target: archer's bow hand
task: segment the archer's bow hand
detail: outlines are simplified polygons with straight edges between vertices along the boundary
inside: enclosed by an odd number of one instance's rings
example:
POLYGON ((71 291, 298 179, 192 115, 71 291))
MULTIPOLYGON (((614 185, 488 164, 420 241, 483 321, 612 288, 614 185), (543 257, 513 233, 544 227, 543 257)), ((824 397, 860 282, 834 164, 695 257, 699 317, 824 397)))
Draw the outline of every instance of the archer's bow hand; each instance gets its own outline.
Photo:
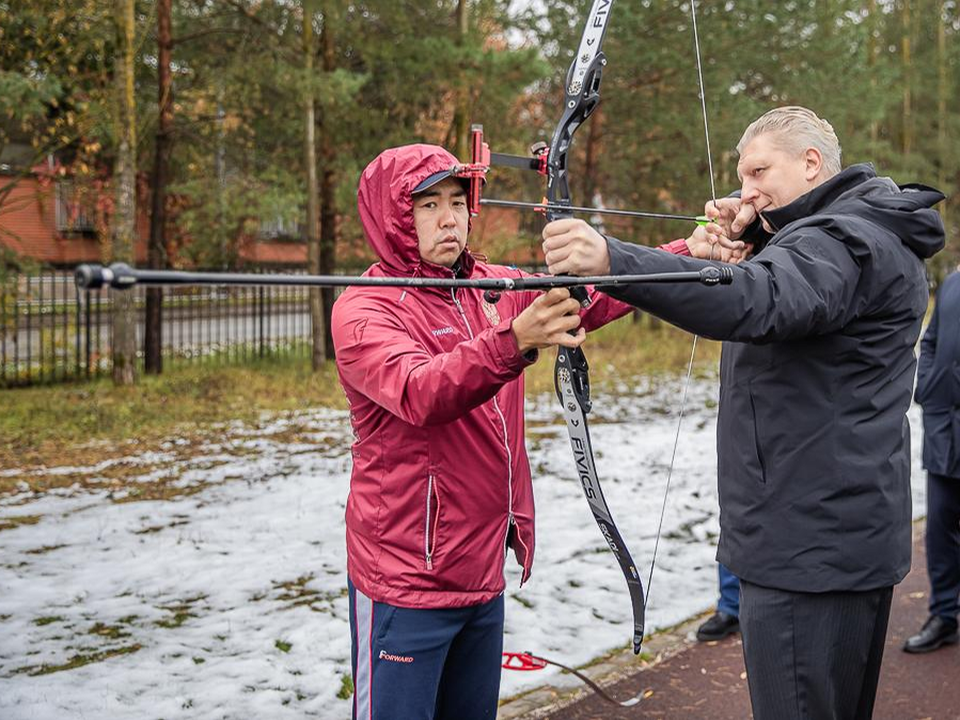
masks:
POLYGON ((727 197, 709 201, 705 205, 704 210, 705 216, 721 226, 724 235, 732 241, 738 240, 746 229, 757 219, 757 210, 752 204, 742 202, 740 198, 732 197, 727 197))
POLYGON ((736 264, 749 256, 752 250, 752 245, 739 240, 732 240, 724 234, 723 228, 716 223, 710 223, 705 226, 698 226, 685 241, 691 256, 699 259, 714 260, 736 264))
POLYGON ((556 345, 574 348, 582 344, 586 336, 584 328, 580 327, 580 303, 571 297, 570 291, 566 288, 554 288, 538 297, 519 315, 513 319, 511 326, 516 339, 519 352, 525 354, 534 349, 542 349, 556 345))
POLYGON ((606 238, 583 220, 570 218, 558 220, 548 223, 543 230, 543 242, 542 247, 549 272, 554 275, 561 275, 565 274, 579 276, 607 275, 610 271, 610 262, 606 238))

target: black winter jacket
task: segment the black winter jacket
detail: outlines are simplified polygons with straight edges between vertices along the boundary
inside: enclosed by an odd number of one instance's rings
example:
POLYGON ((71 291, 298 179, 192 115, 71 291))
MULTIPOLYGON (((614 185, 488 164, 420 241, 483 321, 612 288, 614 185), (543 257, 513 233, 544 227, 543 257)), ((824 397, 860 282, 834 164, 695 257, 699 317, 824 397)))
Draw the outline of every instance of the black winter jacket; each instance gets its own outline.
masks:
MULTIPOLYGON (((756 584, 795 592, 860 591, 894 585, 910 568, 911 522, 909 429, 907 419, 916 364, 914 350, 929 297, 923 262, 944 246, 944 230, 939 216, 931 207, 944 198, 939 192, 920 186, 899 187, 888 178, 878 178, 870 165, 854 165, 784 207, 763 214, 776 233, 753 259, 732 267, 734 279, 730 286, 638 285, 609 289, 609 293, 692 332, 723 341, 718 434, 720 525, 718 559, 740 577, 756 584)), ((608 239, 613 274, 700 269, 709 263, 608 239)))
POLYGON ((928 472, 960 480, 960 272, 955 272, 946 279, 940 289, 931 321, 922 339, 915 399, 923 407, 924 438, 923 449, 923 463, 928 472))

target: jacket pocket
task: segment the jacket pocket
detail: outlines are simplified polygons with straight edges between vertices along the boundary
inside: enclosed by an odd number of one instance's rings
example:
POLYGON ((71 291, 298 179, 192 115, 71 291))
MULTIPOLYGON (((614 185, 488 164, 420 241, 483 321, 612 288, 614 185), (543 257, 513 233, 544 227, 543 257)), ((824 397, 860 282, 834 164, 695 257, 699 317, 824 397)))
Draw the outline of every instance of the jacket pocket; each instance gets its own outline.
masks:
POLYGON ((424 523, 424 550, 425 566, 427 570, 433 570, 433 560, 436 549, 437 535, 440 511, 440 498, 437 478, 434 473, 429 473, 427 482, 424 523))
POLYGON ((767 479, 767 469, 765 460, 765 456, 761 440, 760 432, 758 424, 758 417, 753 392, 749 389, 749 396, 752 419, 753 436, 754 438, 756 457, 759 465, 761 478, 761 482, 765 484, 767 479))

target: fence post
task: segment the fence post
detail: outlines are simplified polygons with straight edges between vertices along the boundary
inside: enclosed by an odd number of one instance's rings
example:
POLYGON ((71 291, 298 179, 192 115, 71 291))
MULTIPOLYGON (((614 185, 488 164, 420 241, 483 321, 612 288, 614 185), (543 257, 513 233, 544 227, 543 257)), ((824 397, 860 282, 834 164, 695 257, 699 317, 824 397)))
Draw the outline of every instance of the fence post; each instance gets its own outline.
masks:
POLYGON ((264 353, 264 316, 265 312, 264 295, 265 289, 261 285, 258 289, 258 342, 259 346, 258 351, 258 356, 263 359, 264 353))

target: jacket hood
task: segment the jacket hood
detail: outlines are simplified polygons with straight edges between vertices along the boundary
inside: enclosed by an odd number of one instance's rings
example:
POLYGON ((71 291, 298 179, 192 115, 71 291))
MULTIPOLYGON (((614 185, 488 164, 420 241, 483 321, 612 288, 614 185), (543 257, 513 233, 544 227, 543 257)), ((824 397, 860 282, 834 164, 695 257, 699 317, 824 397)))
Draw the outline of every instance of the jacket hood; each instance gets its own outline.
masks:
MULTIPOLYGON (((438 145, 412 144, 385 150, 366 167, 359 181, 358 208, 366 239, 380 260, 369 272, 392 276, 449 276, 449 270, 421 260, 413 215, 412 191, 425 179, 435 173, 449 170, 459 163, 456 157, 438 145)), ((469 276, 474 262, 466 247, 460 259, 460 276, 469 276)))
POLYGON ((851 166, 786 206, 762 213, 769 223, 778 230, 791 222, 825 211, 831 214, 840 214, 855 208, 856 214, 892 231, 915 254, 922 259, 930 258, 945 245, 945 232, 941 216, 932 207, 946 198, 936 189, 917 184, 899 186, 889 178, 877 176, 872 165, 864 163, 851 166))

